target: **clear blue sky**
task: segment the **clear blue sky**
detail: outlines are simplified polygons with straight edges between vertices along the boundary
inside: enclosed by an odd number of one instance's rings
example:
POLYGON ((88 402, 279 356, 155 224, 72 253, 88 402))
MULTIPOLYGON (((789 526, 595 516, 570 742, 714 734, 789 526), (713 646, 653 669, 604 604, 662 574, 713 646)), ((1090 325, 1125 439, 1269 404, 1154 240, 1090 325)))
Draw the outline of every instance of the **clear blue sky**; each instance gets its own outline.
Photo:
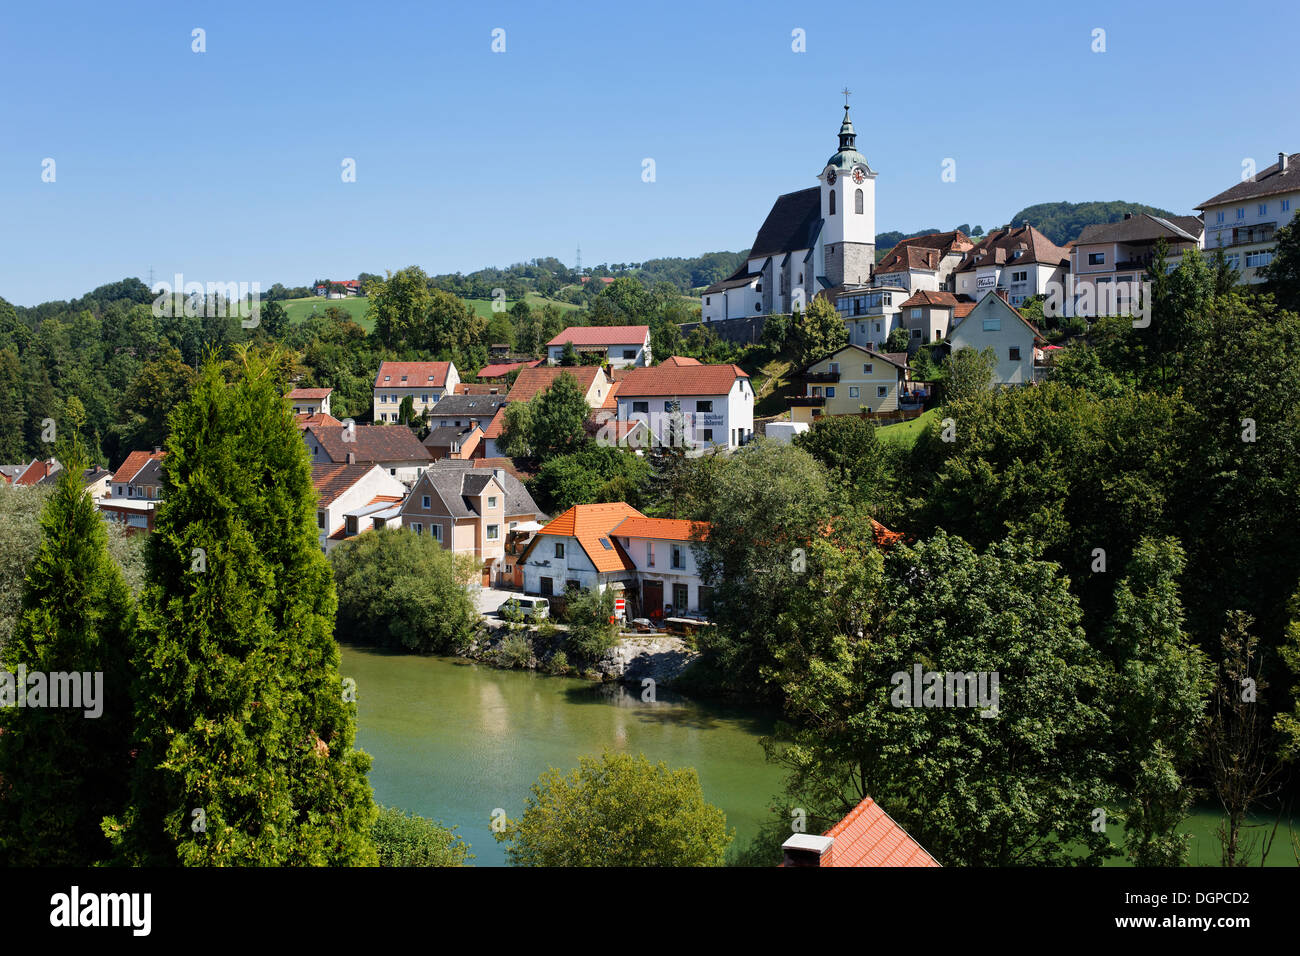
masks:
POLYGON ((106 281, 183 272, 188 280, 302 283, 417 265, 434 274, 554 255, 571 265, 579 242, 587 265, 746 248, 776 195, 809 186, 835 147, 844 85, 850 86, 859 147, 877 171, 877 230, 1000 224, 1025 205, 1043 201, 1132 200, 1183 212, 1239 180, 1243 157, 1265 166, 1300 143, 1294 63, 1281 51, 1296 44, 1300 6, 1260 2, 1238 11, 1219 2, 798 4, 794 3, 322 3, 6 3, 0 28, 0 295, 21 305, 75 297, 106 281), (506 29, 506 53, 491 53, 491 30, 506 29), (357 182, 340 181, 344 157, 356 159, 357 182), (195 27, 206 29, 206 53, 190 52, 195 27), (807 53, 791 52, 793 29, 806 30, 807 53), (956 183, 941 182, 941 162, 956 159, 956 183), (1092 30, 1106 29, 1106 53, 1092 53, 1092 30), (56 183, 40 181, 45 157, 56 160, 56 183), (642 182, 642 159, 656 160, 656 182, 642 182))

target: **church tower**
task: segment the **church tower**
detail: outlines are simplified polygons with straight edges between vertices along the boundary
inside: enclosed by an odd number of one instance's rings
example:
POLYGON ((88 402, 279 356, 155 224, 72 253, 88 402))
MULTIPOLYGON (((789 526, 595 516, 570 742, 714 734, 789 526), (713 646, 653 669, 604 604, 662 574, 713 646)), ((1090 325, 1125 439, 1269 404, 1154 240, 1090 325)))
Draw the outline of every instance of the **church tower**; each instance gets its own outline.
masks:
POLYGON ((874 181, 877 174, 869 168, 866 158, 855 148, 856 134, 849 116, 848 94, 846 89, 845 115, 839 133, 839 149, 828 161, 820 177, 822 230, 820 238, 824 251, 824 275, 832 285, 865 285, 869 283, 874 265, 875 234, 874 181))

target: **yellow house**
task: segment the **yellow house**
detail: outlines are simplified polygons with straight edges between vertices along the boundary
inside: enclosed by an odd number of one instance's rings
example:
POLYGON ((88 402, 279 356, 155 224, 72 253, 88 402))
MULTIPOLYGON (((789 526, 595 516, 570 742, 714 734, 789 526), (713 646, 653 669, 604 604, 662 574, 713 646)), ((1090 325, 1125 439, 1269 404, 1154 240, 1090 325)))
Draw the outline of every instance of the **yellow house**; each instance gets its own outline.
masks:
POLYGON ((856 345, 848 345, 810 364, 798 375, 805 382, 805 395, 789 399, 792 421, 809 423, 823 415, 858 414, 865 411, 874 413, 896 411, 899 407, 899 395, 905 381, 906 367, 895 359, 856 345))

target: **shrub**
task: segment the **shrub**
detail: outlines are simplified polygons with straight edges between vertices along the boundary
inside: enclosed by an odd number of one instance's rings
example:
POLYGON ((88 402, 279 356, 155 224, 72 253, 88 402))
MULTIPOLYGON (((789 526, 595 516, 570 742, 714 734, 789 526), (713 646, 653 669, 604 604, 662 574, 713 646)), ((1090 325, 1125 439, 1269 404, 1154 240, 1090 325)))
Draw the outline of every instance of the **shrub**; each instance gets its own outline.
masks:
POLYGON ((618 624, 610 620, 614 612, 614 593, 610 590, 598 591, 594 589, 573 589, 566 593, 568 617, 570 629, 567 644, 583 661, 595 661, 617 644, 618 624))
POLYGON ((527 668, 533 659, 533 650, 528 637, 520 633, 511 633, 504 638, 496 652, 496 660, 499 665, 508 668, 527 668))
POLYGON ((455 832, 431 820, 390 807, 380 807, 372 833, 381 866, 398 867, 450 867, 465 866, 473 856, 468 845, 455 832))
POLYGON ((568 673, 570 669, 568 662, 567 655, 562 651, 557 651, 552 657, 550 661, 550 669, 552 673, 563 675, 568 673))

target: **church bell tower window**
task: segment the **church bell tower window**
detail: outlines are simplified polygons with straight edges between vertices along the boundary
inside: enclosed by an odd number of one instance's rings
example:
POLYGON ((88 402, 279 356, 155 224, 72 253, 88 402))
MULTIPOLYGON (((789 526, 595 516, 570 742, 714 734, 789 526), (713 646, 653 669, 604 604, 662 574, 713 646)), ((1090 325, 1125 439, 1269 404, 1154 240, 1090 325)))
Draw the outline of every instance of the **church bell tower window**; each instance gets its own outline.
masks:
POLYGON ((860 215, 863 214, 864 202, 863 190, 859 188, 855 190, 855 213, 860 215))
POLYGON ((836 215, 836 192, 833 188, 828 194, 829 206, 829 215, 836 215))

